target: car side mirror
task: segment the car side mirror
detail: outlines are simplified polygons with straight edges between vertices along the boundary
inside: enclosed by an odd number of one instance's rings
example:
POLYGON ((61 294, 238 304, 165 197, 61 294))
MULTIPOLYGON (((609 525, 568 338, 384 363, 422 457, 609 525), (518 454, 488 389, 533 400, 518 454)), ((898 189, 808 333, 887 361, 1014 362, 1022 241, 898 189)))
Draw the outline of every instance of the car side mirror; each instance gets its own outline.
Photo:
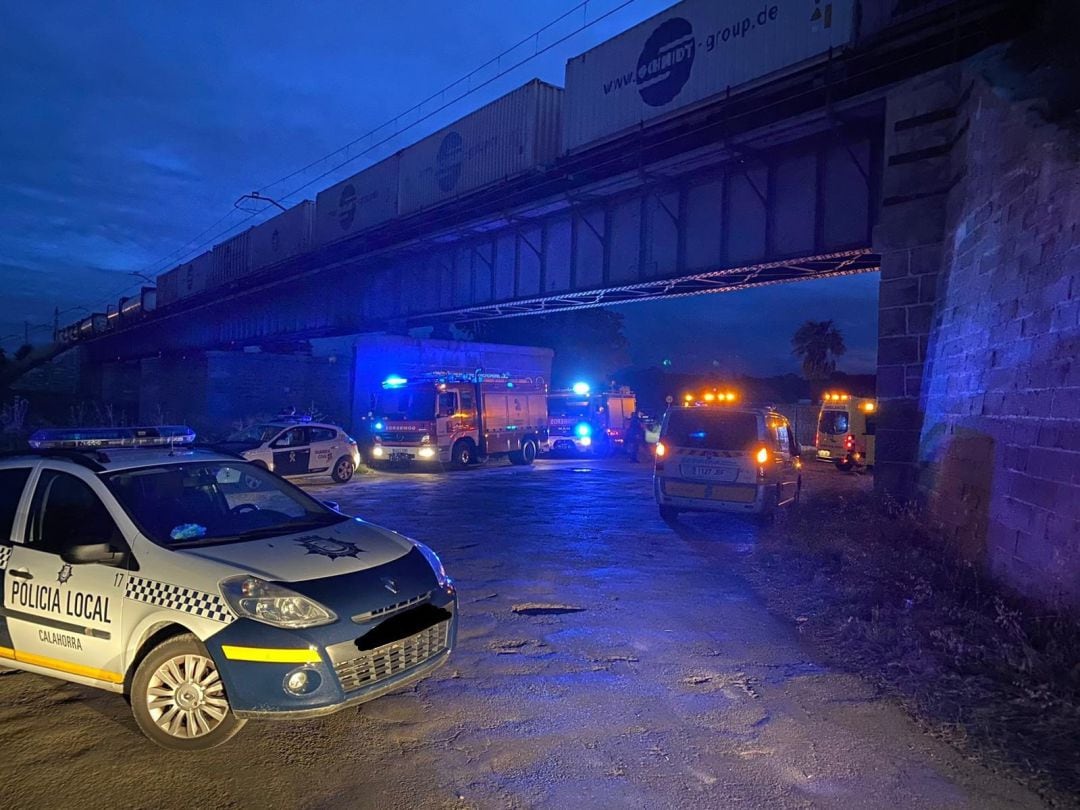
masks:
POLYGON ((118 566, 124 563, 127 556, 126 552, 117 549, 109 543, 84 543, 71 546, 62 552, 60 556, 65 563, 76 564, 101 564, 109 566, 118 566))
POLYGON ((328 500, 322 500, 323 505, 335 511, 340 511, 340 507, 339 503, 334 501, 328 500))

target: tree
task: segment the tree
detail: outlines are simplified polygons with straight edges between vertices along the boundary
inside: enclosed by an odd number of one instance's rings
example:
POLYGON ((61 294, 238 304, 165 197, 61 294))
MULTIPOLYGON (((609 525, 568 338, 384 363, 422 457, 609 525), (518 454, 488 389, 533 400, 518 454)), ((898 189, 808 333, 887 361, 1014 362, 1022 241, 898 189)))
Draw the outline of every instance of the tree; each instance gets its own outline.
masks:
POLYGON ((800 358, 804 376, 811 382, 826 380, 835 371, 837 358, 845 353, 846 349, 842 335, 835 327, 832 320, 825 321, 807 321, 796 331, 792 339, 793 354, 800 358))
POLYGON ((556 386, 566 386, 578 379, 590 380, 595 385, 606 385, 613 374, 628 365, 628 341, 623 332, 623 315, 610 310, 599 308, 558 312, 542 315, 478 321, 459 325, 459 329, 469 335, 473 340, 505 344, 548 347, 555 351, 552 380, 556 386))

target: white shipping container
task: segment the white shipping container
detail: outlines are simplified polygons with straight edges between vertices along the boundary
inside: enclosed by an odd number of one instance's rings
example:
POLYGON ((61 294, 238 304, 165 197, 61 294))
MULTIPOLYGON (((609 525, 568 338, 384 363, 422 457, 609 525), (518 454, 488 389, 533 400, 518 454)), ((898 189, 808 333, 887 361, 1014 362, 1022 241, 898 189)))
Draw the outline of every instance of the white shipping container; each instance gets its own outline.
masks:
POLYGON ((299 204, 250 229, 250 271, 255 272, 261 269, 295 257, 312 249, 312 221, 315 204, 311 201, 305 200, 299 204))
POLYGON ((315 204, 315 243, 320 246, 335 242, 393 219, 398 212, 399 155, 388 158, 317 194, 315 204))
POLYGON ((179 280, 178 287, 178 300, 193 296, 206 290, 209 284, 213 260, 213 253, 209 251, 181 265, 177 268, 179 280))
POLYGON ((535 79, 400 152, 399 214, 405 215, 552 162, 559 156, 560 122, 563 90, 535 79))
POLYGON ((247 275, 251 270, 251 251, 250 246, 252 229, 248 229, 214 246, 212 252, 212 267, 208 285, 213 288, 232 281, 247 275))
POLYGON ((156 278, 157 290, 157 302, 162 306, 166 306, 174 302, 179 299, 180 268, 176 267, 158 275, 156 278))
POLYGON ((705 100, 775 72, 788 69, 851 43, 854 0, 687 0, 567 62, 563 146, 569 152, 705 100))

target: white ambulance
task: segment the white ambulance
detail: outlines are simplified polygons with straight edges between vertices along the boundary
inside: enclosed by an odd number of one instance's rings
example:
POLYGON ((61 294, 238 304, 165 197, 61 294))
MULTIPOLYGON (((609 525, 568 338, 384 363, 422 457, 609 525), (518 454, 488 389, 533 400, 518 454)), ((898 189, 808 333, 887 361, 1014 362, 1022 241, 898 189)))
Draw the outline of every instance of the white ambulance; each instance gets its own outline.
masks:
POLYGON ((213 747, 231 738, 249 718, 307 718, 330 713, 374 698, 423 677, 446 661, 455 643, 457 595, 436 554, 423 544, 336 511, 259 466, 222 453, 190 448, 195 435, 185 427, 41 431, 31 439, 32 451, 0 457, 0 664, 128 695, 137 725, 153 741, 169 749, 191 750, 213 747), (242 483, 252 475, 260 480, 255 491, 242 483))

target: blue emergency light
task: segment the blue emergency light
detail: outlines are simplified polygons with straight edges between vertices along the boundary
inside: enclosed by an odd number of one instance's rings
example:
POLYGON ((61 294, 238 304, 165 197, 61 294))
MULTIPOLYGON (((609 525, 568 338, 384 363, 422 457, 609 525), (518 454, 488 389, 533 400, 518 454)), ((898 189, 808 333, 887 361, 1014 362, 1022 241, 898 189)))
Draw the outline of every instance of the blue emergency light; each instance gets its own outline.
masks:
POLYGON ((192 444, 195 439, 195 433, 190 427, 179 425, 130 427, 68 428, 40 429, 29 438, 29 445, 35 449, 93 449, 127 447, 163 447, 192 444))
POLYGON ((584 382, 577 382, 573 384, 572 389, 573 393, 580 396, 584 396, 589 394, 591 389, 588 383, 584 382))
POLYGON ((583 438, 591 436, 592 430, 591 426, 587 423, 579 423, 575 428, 575 432, 577 436, 583 438))
POLYGON ((394 388, 399 388, 404 386, 408 383, 407 379, 398 375, 390 375, 383 381, 382 386, 389 389, 394 388))

